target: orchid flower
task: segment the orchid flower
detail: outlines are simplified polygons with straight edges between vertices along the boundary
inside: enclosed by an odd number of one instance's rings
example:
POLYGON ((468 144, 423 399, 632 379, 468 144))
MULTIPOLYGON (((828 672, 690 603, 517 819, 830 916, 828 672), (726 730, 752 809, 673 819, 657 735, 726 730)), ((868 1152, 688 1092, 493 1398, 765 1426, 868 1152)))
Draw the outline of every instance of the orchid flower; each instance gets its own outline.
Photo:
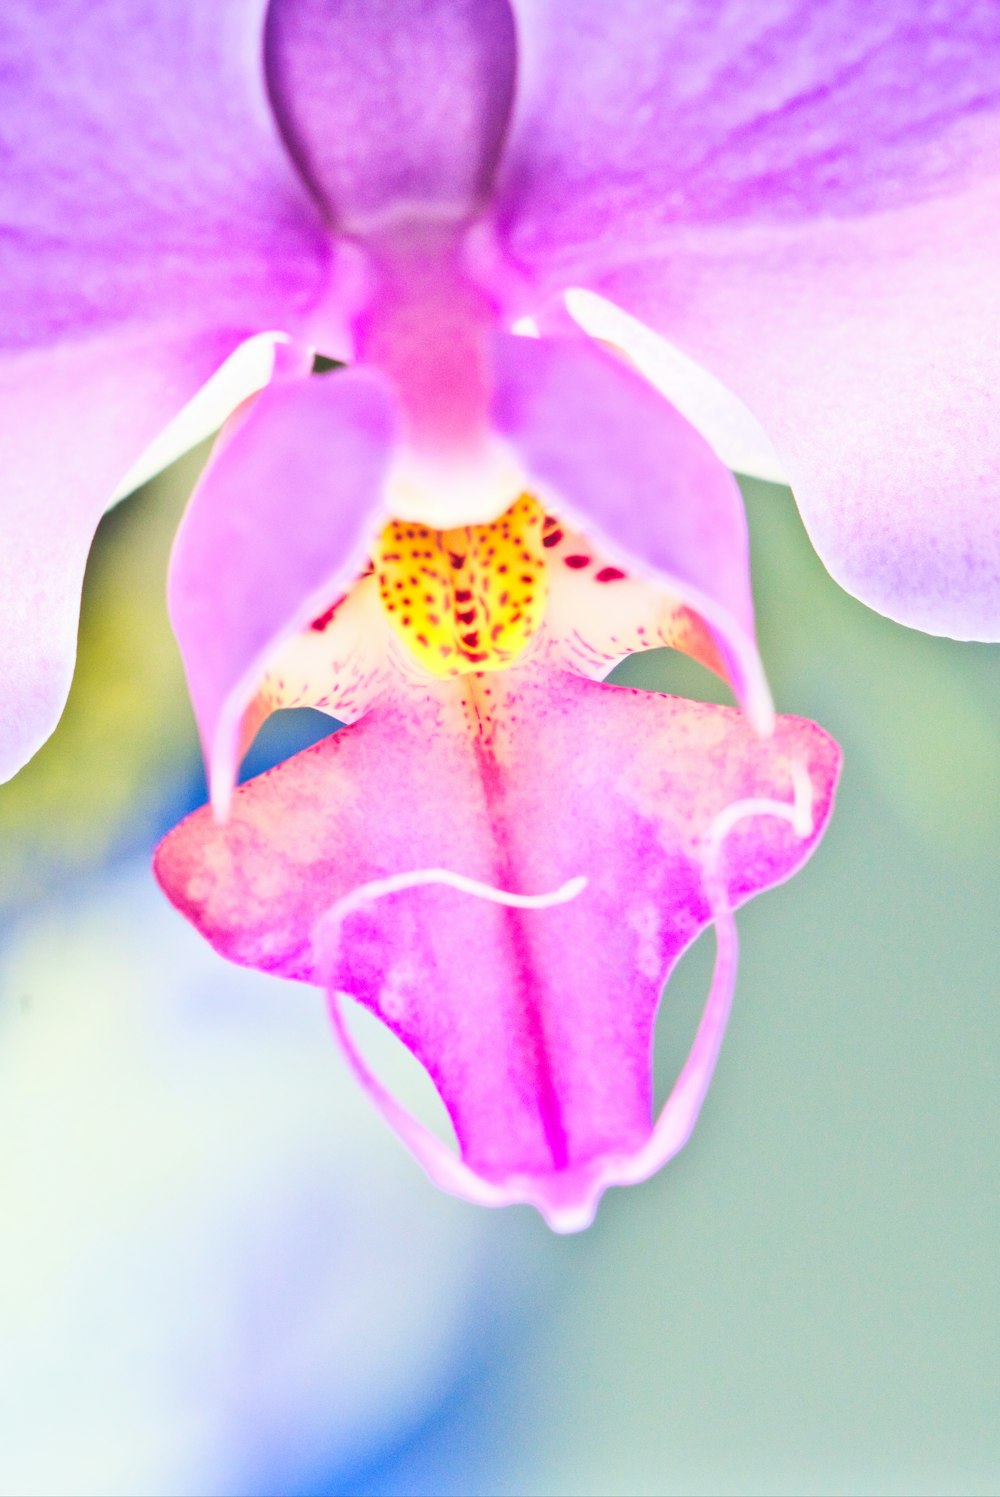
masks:
POLYGON ((994 5, 880 6, 566 0, 96 0, 88 6, 12 0, 3 13, 4 477, 10 496, 0 593, 7 668, 4 767, 10 773, 50 731, 66 691, 83 560, 96 519, 171 417, 246 340, 269 333, 275 357, 266 389, 229 419, 185 518, 171 567, 170 597, 221 826, 202 813, 167 839, 158 866, 169 893, 228 955, 327 986, 368 1002, 422 1058, 450 1108, 463 1154, 445 1156, 350 1054, 376 1099, 441 1183, 485 1200, 531 1199, 556 1226, 582 1225, 606 1184, 646 1175, 684 1142, 712 1072, 735 966, 732 907, 795 870, 822 831, 836 773, 836 750, 813 725, 774 717, 755 643, 740 495, 726 466, 740 432, 777 454, 830 569, 870 604, 921 627, 981 636, 996 628, 997 543, 984 424, 997 342, 982 333, 994 312, 1000 23, 994 5), (607 297, 717 376, 732 393, 709 443, 620 359, 586 336, 565 311, 571 288, 607 297), (720 934, 716 979, 690 1061, 656 1126, 649 1119, 649 1038, 660 984, 680 952, 710 918, 720 934), (677 644, 727 677, 745 714, 629 694, 594 681, 621 655, 655 642, 677 644), (309 701, 356 725, 232 796, 239 756, 267 710, 309 701), (311 379, 315 351, 352 367, 311 379))

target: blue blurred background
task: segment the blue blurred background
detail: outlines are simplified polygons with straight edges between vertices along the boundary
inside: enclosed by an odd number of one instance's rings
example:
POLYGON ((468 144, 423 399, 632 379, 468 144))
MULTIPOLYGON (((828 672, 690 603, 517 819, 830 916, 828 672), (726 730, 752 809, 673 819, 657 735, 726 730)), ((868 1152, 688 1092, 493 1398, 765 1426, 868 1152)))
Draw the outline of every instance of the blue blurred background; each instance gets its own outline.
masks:
MULTIPOLYGON (((3 1492, 255 1494, 995 1493, 1000 1485, 998 1229, 998 653, 916 635, 875 616, 837 590, 813 555, 787 489, 747 482, 761 641, 780 709, 815 717, 843 742, 846 759, 838 812, 819 854, 799 878, 742 911, 743 963, 736 1008, 716 1081, 692 1144, 643 1188, 609 1193, 589 1234, 557 1239, 526 1209, 486 1213, 436 1193, 357 1093, 327 1033, 320 995, 224 965, 160 899, 147 868, 154 840, 205 793, 189 711, 162 599, 169 542, 201 456, 195 453, 108 515, 87 578, 78 679, 60 731, 0 799, 0 1481, 3 1492)), ((665 1094, 695 1024, 710 968, 711 940, 689 952, 668 994, 658 1039, 658 1083, 665 1094)), ((712 696, 707 675, 661 650, 626 663, 618 677, 655 689, 712 696)), ((251 771, 314 736, 316 718, 287 715, 257 745, 251 771)), ((419 1107, 425 1096, 405 1057, 379 1044, 379 1065, 419 1107)))

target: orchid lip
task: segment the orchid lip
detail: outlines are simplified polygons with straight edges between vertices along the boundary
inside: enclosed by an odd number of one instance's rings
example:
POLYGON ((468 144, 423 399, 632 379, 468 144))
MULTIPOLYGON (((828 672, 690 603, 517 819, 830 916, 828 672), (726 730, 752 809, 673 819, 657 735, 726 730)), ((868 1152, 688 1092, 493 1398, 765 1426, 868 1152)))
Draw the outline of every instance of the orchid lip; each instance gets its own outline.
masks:
MULTIPOLYGON (((730 1015, 738 967, 739 939, 729 892, 721 866, 724 843, 741 821, 768 816, 787 822, 800 839, 812 835, 814 790, 806 765, 795 759, 790 766, 792 800, 753 796, 732 803, 716 815, 701 843, 702 879, 716 935, 716 959, 701 1019, 686 1061, 647 1138, 633 1151, 617 1151, 542 1175, 517 1172, 496 1179, 477 1173, 389 1093, 371 1070, 349 1032, 340 1002, 351 994, 329 989, 328 1006, 334 1032, 349 1066, 380 1113, 437 1187, 475 1204, 491 1207, 524 1204, 535 1206, 551 1229, 563 1235, 585 1230, 593 1222, 600 1199, 609 1187, 639 1184, 657 1172, 685 1146, 693 1131, 712 1080, 730 1015)), ((336 902, 317 931, 317 954, 325 967, 333 968, 345 919, 367 904, 408 889, 440 883, 476 898, 515 908, 542 910, 573 900, 587 887, 587 877, 579 874, 548 894, 518 895, 444 868, 425 868, 388 876, 359 886, 336 902)))
POLYGON ((157 875, 170 898, 227 958, 324 989, 336 1032, 358 1081, 431 1180, 449 1192, 483 1205, 530 1204, 559 1232, 583 1229, 606 1189, 649 1178, 684 1146, 697 1123, 722 1043, 736 976, 738 945, 734 911, 748 899, 793 875, 814 849, 831 810, 839 763, 836 747, 814 724, 782 717, 771 739, 760 738, 737 710, 617 688, 548 665, 540 654, 521 666, 453 681, 389 682, 351 727, 238 789, 230 822, 219 828, 204 808, 171 834, 157 856, 157 875), (690 1055, 658 1117, 653 1104, 651 1050, 657 1007, 676 961, 710 922, 718 949, 707 1003, 690 1055), (339 1012, 347 996, 383 1023, 423 1066, 452 1119, 458 1152, 411 1116, 372 1073, 339 1012))

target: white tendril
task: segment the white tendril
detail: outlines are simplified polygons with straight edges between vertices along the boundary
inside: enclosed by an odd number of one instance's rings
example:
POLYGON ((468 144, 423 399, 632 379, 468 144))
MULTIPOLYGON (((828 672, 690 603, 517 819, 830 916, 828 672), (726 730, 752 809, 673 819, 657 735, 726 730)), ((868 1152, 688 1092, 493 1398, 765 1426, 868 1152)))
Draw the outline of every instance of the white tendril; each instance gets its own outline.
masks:
POLYGON ((684 1065, 644 1147, 620 1168, 617 1183, 634 1183, 656 1172, 683 1147, 692 1133, 711 1082, 729 1018, 735 987, 739 953, 738 933, 728 888, 720 869, 720 857, 725 840, 742 820, 771 816, 787 822, 800 839, 813 832, 813 785, 806 766, 797 760, 791 763, 792 802, 767 797, 749 797, 733 802, 715 816, 702 843, 702 867, 705 891, 716 938, 716 954, 709 991, 697 1031, 684 1065))
MULTIPOLYGON (((521 1174, 496 1182, 482 1178, 394 1098, 369 1069, 349 1033, 340 1006, 341 993, 331 988, 327 997, 333 1026, 349 1065, 379 1111, 439 1188, 488 1207, 531 1202, 557 1232, 579 1231, 591 1222, 599 1197, 608 1186, 637 1183, 655 1173, 683 1147, 691 1135, 711 1081, 731 1010, 738 959, 738 935, 728 887, 719 868, 723 844, 739 822, 750 818, 775 817, 788 823, 800 839, 813 832, 813 785, 806 766, 798 760, 790 764, 793 800, 782 801, 768 797, 747 797, 724 808, 713 820, 701 844, 701 867, 717 948, 709 992, 689 1055, 646 1141, 638 1150, 582 1166, 579 1183, 565 1198, 553 1192, 547 1180, 521 1174)), ((411 888, 439 884, 513 908, 544 909, 571 901, 587 886, 587 878, 577 875, 549 894, 516 895, 446 869, 435 868, 397 874, 361 885, 333 905, 324 923, 331 935, 335 955, 341 926, 350 913, 385 896, 411 888)))
POLYGON ((513 893, 444 868, 426 868, 393 875, 361 884, 334 904, 325 919, 338 926, 354 911, 366 904, 407 889, 431 885, 445 885, 467 894, 507 907, 529 909, 545 909, 572 901, 586 887, 588 880, 582 875, 571 878, 553 892, 530 895, 513 893))
MULTIPOLYGON (((482 1179, 390 1093, 369 1068, 348 1030, 339 1000, 346 995, 331 987, 328 991, 328 1007, 335 1035, 347 1062, 378 1111, 438 1187, 450 1193, 485 1206, 495 1207, 510 1203, 511 1199, 531 1199, 531 1195, 511 1194, 509 1187, 482 1179)), ((327 939, 332 941, 329 966, 336 952, 341 926, 352 912, 383 897, 415 887, 441 884, 506 907, 526 909, 545 909, 572 901, 587 885, 587 878, 581 875, 570 879, 553 892, 533 895, 515 894, 443 868, 430 868, 392 875, 362 884, 334 904, 324 922, 327 939)), ((539 1208, 544 1210, 544 1201, 538 1201, 539 1208)))
POLYGON ((715 876, 722 845, 735 827, 742 820, 759 816, 772 816, 787 821, 801 839, 810 835, 813 829, 813 786, 807 769, 801 761, 797 760, 790 765, 794 800, 787 802, 768 797, 749 797, 734 802, 719 812, 713 820, 703 842, 706 870, 715 876))

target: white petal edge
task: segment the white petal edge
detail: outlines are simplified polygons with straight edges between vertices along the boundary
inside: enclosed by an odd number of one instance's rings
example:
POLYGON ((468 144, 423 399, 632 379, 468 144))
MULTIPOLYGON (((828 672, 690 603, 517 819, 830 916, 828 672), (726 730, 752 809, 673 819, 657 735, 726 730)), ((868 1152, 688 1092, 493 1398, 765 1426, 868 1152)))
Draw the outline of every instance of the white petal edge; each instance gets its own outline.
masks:
POLYGON ((732 471, 784 485, 788 480, 780 459, 765 431, 742 401, 699 364, 641 322, 599 294, 580 288, 572 288, 565 293, 566 307, 573 319, 591 336, 611 344, 621 350, 647 380, 701 433, 721 460, 732 471))
POLYGON ((269 383, 273 373, 276 343, 287 340, 284 334, 272 331, 253 335, 238 346, 230 356, 147 447, 118 484, 110 501, 112 505, 129 495, 202 441, 215 433, 238 406, 269 383))

